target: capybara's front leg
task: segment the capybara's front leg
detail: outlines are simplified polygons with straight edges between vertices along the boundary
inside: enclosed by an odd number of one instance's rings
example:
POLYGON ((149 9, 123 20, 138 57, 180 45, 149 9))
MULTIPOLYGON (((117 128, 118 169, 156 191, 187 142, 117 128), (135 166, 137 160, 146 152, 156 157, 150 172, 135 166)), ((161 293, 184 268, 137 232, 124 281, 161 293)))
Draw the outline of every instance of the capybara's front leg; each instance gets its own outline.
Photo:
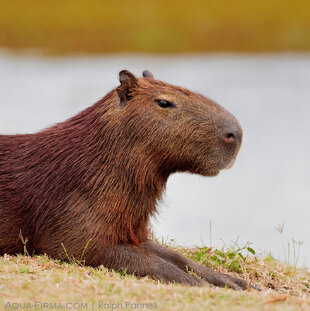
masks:
POLYGON ((194 285, 198 286, 207 285, 207 283, 201 279, 199 279, 194 276, 189 274, 170 262, 169 262, 158 256, 153 252, 138 246, 124 245, 114 245, 114 246, 107 248, 101 260, 102 263, 105 267, 116 270, 126 270, 127 273, 142 277, 148 276, 156 280, 160 280, 169 283, 179 283, 187 285, 194 285))
MULTIPOLYGON (((197 263, 178 252, 170 249, 157 243, 153 241, 149 240, 143 244, 145 249, 152 252, 161 258, 173 264, 184 271, 191 270, 209 283, 220 287, 224 287, 226 286, 235 289, 245 289, 248 287, 246 281, 242 279, 226 274, 216 272, 207 267, 197 263)), ((251 286, 253 288, 259 290, 257 287, 251 286)))

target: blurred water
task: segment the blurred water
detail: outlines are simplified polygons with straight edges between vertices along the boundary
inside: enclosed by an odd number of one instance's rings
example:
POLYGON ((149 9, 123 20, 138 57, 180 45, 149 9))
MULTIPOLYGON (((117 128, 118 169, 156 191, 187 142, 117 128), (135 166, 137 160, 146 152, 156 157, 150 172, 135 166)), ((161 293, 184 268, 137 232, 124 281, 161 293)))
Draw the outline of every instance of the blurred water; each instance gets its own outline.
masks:
POLYGON ((310 55, 278 54, 260 56, 254 55, 224 55, 163 57, 122 55, 101 57, 39 58, 27 55, 13 55, 2 52, 0 56, 0 133, 26 133, 36 131, 68 118, 96 101, 118 84, 118 72, 125 67, 140 75, 143 69, 150 69, 158 79, 190 88, 214 99, 229 110, 238 118, 244 129, 244 142, 236 163, 232 169, 222 172, 219 177, 209 178, 186 174, 176 174, 169 179, 166 194, 157 219, 153 221, 157 236, 172 237, 179 244, 190 246, 210 243, 210 221, 212 224, 212 245, 222 246, 221 237, 228 245, 239 236, 240 245, 250 240, 257 251, 270 251, 277 257, 283 258, 280 234, 273 227, 284 222, 284 238, 292 243, 291 238, 304 241, 299 263, 310 265, 310 200, 309 196, 310 184, 310 121, 310 55))

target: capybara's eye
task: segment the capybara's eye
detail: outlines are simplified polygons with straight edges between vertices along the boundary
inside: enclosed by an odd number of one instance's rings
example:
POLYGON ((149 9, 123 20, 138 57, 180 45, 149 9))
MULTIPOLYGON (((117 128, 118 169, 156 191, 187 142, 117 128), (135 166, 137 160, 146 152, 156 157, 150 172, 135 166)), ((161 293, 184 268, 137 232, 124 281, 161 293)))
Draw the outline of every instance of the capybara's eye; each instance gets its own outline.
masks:
POLYGON ((165 100, 157 99, 159 100, 155 100, 158 105, 162 108, 176 108, 176 105, 172 102, 165 100))

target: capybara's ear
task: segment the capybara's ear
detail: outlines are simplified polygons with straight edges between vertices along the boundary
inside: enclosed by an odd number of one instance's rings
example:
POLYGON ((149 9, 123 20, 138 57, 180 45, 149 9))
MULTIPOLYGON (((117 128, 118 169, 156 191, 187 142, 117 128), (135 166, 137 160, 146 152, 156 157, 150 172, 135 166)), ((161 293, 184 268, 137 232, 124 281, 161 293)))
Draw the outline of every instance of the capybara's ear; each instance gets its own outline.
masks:
POLYGON ((122 70, 119 74, 119 80, 121 84, 116 90, 120 98, 121 103, 122 105, 126 105, 128 101, 132 98, 132 92, 137 86, 138 79, 130 72, 127 70, 122 70))
POLYGON ((148 70, 144 70, 143 73, 143 77, 151 79, 154 79, 154 77, 152 73, 148 70))

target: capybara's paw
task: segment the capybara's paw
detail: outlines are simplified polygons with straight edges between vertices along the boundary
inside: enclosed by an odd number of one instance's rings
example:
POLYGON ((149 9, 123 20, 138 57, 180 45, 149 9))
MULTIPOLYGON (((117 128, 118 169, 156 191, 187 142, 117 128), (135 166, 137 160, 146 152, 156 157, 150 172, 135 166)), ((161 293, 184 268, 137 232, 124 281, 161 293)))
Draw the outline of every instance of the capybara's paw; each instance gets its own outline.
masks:
POLYGON ((240 290, 244 290, 249 289, 247 288, 254 289, 260 291, 262 290, 258 287, 251 285, 248 286, 248 283, 243 279, 233 276, 226 274, 221 274, 222 278, 223 281, 226 282, 226 286, 233 289, 240 290))
POLYGON ((209 270, 208 273, 201 277, 204 279, 208 282, 218 287, 227 287, 236 290, 244 290, 249 289, 247 288, 254 289, 260 291, 261 289, 255 286, 250 285, 249 287, 248 283, 245 280, 234 276, 209 270))

